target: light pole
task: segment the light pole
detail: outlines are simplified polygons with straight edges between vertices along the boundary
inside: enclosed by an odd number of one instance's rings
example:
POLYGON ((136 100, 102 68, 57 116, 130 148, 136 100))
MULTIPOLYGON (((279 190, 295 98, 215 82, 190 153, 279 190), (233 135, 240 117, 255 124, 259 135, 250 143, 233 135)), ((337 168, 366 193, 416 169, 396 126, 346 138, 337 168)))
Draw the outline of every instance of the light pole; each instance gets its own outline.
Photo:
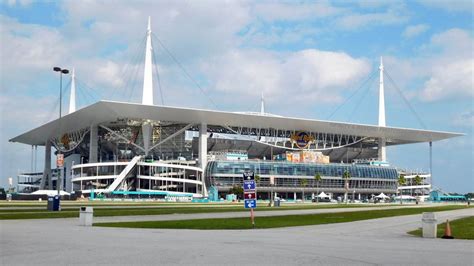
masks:
MULTIPOLYGON (((59 135, 61 135, 61 128, 62 108, 62 74, 68 74, 70 70, 66 69, 63 69, 59 67, 55 67, 52 69, 56 72, 59 72, 60 76, 59 97, 60 97, 59 102, 59 135)), ((63 156, 62 159, 61 164, 56 166, 59 168, 59 175, 57 179, 57 191, 59 199, 60 199, 60 185, 63 180, 62 181, 63 163, 63 156)), ((58 150, 57 155, 61 155, 61 151, 58 144, 58 150)), ((59 141, 61 138, 61 136, 59 136, 59 141)), ((58 161, 57 159, 57 163, 58 165, 58 161)))

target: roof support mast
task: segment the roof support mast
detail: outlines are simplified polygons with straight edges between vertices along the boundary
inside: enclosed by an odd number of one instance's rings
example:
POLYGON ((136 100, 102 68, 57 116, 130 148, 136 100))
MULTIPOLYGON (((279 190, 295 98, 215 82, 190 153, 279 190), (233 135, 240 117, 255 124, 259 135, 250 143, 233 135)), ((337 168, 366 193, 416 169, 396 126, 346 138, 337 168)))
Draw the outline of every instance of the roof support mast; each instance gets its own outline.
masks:
POLYGON ((142 100, 142 104, 147 105, 153 105, 153 91, 152 68, 152 55, 151 32, 151 19, 149 16, 148 21, 147 33, 146 48, 145 61, 144 76, 143 89, 142 100))
MULTIPOLYGON (((384 71, 383 60, 381 56, 380 60, 380 64, 379 68, 380 72, 379 82, 380 80, 379 87, 379 107, 378 126, 381 127, 385 127, 386 125, 385 109, 384 92, 384 78, 383 80, 384 71)), ((378 148, 378 159, 381 161, 386 161, 386 141, 383 137, 379 139, 378 148)))
POLYGON ((69 109, 69 114, 70 114, 76 111, 75 88, 75 70, 73 67, 72 71, 71 82, 70 94, 69 109))
MULTIPOLYGON (((142 105, 153 105, 153 90, 152 67, 152 55, 151 32, 151 17, 149 17, 148 20, 147 35, 145 57, 144 80, 143 84, 142 105)), ((145 121, 142 125, 142 133, 145 152, 145 155, 148 155, 150 148, 150 142, 152 130, 152 125, 149 121, 145 121)))

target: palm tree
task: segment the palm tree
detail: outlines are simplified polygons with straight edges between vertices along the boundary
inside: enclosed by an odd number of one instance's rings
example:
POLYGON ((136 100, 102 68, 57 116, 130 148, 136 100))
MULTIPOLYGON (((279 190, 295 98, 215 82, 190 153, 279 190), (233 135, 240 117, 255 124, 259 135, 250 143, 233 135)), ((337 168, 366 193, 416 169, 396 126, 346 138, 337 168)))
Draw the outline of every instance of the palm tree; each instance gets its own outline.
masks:
POLYGON ((308 184, 308 180, 306 179, 302 179, 300 180, 300 184, 302 187, 302 197, 303 203, 305 199, 304 194, 304 189, 307 185, 308 184))
POLYGON ((256 184, 259 184, 260 180, 261 180, 260 175, 255 175, 254 179, 256 184))
POLYGON ((235 194, 239 200, 240 199, 243 198, 244 191, 242 186, 236 185, 234 185, 230 190, 230 194, 235 194))
POLYGON ((319 172, 314 176, 314 180, 315 180, 317 185, 317 189, 316 202, 319 202, 319 196, 318 198, 319 190, 319 185, 322 179, 320 174, 319 172))
MULTIPOLYGON (((415 182, 413 183, 417 186, 420 186, 422 183, 422 178, 418 175, 416 175, 413 181, 415 182)), ((417 197, 418 195, 419 189, 418 189, 416 190, 415 190, 417 197)), ((417 200, 418 202, 418 199, 417 200)))
MULTIPOLYGON (((256 187, 258 186, 256 185, 259 185, 261 179, 260 175, 256 174, 254 178, 256 187)), ((256 193, 256 200, 258 198, 256 193)))
POLYGON ((402 204, 402 193, 400 187, 406 184, 406 180, 404 175, 400 174, 399 179, 398 177, 399 192, 400 196, 399 194, 400 198, 400 204, 402 204))
POLYGON ((342 177, 344 180, 345 194, 344 196, 345 200, 346 205, 348 201, 348 195, 349 185, 350 173, 348 170, 345 170, 342 177))

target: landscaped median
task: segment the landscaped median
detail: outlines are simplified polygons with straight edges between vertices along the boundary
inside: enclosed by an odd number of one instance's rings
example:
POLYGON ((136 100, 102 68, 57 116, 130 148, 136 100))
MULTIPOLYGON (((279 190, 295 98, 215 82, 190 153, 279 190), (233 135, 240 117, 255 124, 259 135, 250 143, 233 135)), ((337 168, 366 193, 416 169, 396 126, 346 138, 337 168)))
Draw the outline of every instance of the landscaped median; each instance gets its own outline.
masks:
MULTIPOLYGON (((131 206, 114 205, 106 206, 95 206, 85 202, 77 207, 73 207, 66 205, 61 211, 57 212, 47 211, 45 205, 43 209, 21 208, 8 208, 0 209, 0 220, 21 219, 65 218, 79 217, 79 206, 94 206, 94 217, 117 216, 152 215, 177 214, 204 213, 229 212, 243 212, 248 210, 244 209, 242 204, 210 204, 206 205, 200 204, 188 204, 186 205, 169 203, 161 206, 149 206, 148 204, 131 206)), ((384 207, 384 205, 342 204, 301 204, 299 205, 289 204, 279 207, 259 207, 259 210, 266 211, 297 210, 340 208, 373 207, 373 208, 384 207)), ((397 206, 396 204, 391 206, 397 206)))
MULTIPOLYGON (((255 223, 255 228, 271 228, 312 225, 349 222, 388 217, 407 215, 420 214, 423 212, 434 212, 464 209, 469 207, 457 205, 449 205, 451 206, 407 208, 381 210, 359 211, 302 215, 273 216, 263 217, 257 217, 255 223)), ((189 229, 212 230, 217 229, 221 230, 230 229, 251 229, 253 228, 249 218, 221 218, 217 219, 203 219, 183 220, 161 221, 116 222, 102 223, 95 223, 94 226, 111 227, 143 228, 189 229)))
MULTIPOLYGON (((456 239, 465 239, 474 240, 474 216, 469 216, 461 219, 453 220, 449 222, 453 238, 456 239)), ((443 224, 438 224, 437 231, 437 237, 440 238, 444 235, 445 231, 446 223, 441 223, 443 224)), ((420 228, 413 231, 408 232, 409 234, 422 237, 422 229, 420 228)))

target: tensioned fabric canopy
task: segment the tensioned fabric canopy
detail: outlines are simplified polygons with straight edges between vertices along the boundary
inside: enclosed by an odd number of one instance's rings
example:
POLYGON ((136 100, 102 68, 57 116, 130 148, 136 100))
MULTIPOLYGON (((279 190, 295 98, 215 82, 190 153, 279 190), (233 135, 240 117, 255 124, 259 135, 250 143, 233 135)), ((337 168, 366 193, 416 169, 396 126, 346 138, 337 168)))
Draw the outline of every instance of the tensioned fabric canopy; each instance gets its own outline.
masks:
POLYGON ((135 103, 130 103, 107 101, 100 101, 72 113, 47 123, 11 139, 10 142, 17 142, 32 145, 43 145, 47 139, 64 134, 87 128, 94 124, 100 124, 115 121, 120 118, 139 119, 147 119, 157 121, 171 121, 186 124, 199 124, 204 123, 208 125, 255 128, 303 131, 350 135, 374 138, 384 138, 393 145, 411 143, 436 141, 464 135, 459 133, 392 127, 382 127, 370 125, 297 118, 273 116, 198 109, 164 106, 146 105, 135 103))

